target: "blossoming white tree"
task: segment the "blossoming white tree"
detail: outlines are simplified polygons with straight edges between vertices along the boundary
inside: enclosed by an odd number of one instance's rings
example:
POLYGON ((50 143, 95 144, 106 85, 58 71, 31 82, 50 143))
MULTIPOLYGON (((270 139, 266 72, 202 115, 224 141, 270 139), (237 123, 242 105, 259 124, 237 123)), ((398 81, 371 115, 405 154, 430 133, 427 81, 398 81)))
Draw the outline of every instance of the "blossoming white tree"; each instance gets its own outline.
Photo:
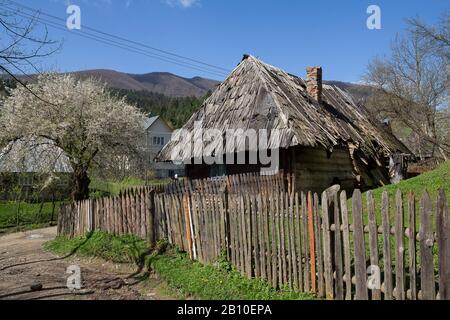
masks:
MULTIPOLYGON (((16 143, 26 141, 26 145, 44 142, 63 152, 73 171, 73 188, 72 197, 74 201, 88 198, 90 181, 88 173, 94 167, 109 167, 121 157, 127 157, 131 159, 142 154, 143 147, 142 143, 144 131, 143 126, 144 115, 135 107, 128 104, 122 99, 117 98, 108 91, 105 85, 93 79, 81 81, 70 75, 45 74, 39 77, 36 83, 29 84, 27 89, 19 86, 0 106, 0 147, 12 146, 16 143)), ((55 162, 52 157, 47 157, 54 161, 48 161, 46 170, 51 171, 55 162)))

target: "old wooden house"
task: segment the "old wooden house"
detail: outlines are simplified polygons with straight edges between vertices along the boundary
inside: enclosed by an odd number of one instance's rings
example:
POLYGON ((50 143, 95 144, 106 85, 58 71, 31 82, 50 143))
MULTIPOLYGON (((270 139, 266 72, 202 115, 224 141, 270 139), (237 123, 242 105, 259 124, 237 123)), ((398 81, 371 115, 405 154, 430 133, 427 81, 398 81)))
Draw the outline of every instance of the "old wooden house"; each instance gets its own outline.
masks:
MULTIPOLYGON (((244 129, 267 130, 272 136, 275 129, 278 143, 272 146, 273 136, 270 137, 268 149, 279 151, 280 159, 279 169, 295 174, 296 188, 300 190, 308 190, 320 192, 334 184, 340 184, 343 190, 352 190, 356 187, 364 189, 389 183, 388 165, 390 156, 397 153, 409 153, 408 149, 380 123, 370 117, 364 106, 357 105, 349 93, 335 86, 322 84, 322 69, 318 67, 308 68, 306 81, 275 67, 267 64, 252 56, 245 55, 242 61, 204 103, 200 109, 188 121, 179 135, 192 131, 201 123, 202 128, 219 130, 224 136, 227 130, 244 129)), ((162 160, 174 160, 174 149, 193 148, 193 152, 181 153, 177 160, 187 161, 186 174, 190 179, 250 172, 259 172, 264 165, 260 164, 216 164, 208 165, 203 161, 197 161, 204 157, 205 149, 198 148, 198 144, 180 146, 180 138, 176 133, 157 157, 162 160)), ((235 149, 224 148, 223 154, 251 151, 248 144, 244 142, 237 145, 235 149)))

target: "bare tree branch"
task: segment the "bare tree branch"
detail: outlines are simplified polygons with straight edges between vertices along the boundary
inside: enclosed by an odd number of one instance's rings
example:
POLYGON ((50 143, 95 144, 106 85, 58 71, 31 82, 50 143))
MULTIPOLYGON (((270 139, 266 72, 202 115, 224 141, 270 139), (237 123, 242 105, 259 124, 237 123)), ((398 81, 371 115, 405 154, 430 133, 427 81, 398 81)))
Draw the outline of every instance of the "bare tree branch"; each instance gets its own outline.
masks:
MULTIPOLYGON (((396 37, 391 46, 391 52, 388 57, 376 58, 371 61, 363 78, 367 83, 376 87, 376 93, 369 99, 368 104, 378 116, 390 118, 413 130, 414 134, 418 135, 420 141, 425 142, 430 145, 431 151, 433 156, 439 155, 446 160, 450 157, 450 137, 445 130, 441 130, 442 123, 441 118, 442 110, 449 104, 449 72, 450 68, 448 56, 448 32, 449 14, 442 20, 441 24, 435 27, 428 27, 417 19, 409 19, 410 28, 405 35, 396 37)), ((423 155, 422 146, 419 146, 419 154, 423 155)))
MULTIPOLYGON (((28 19, 18 18, 22 11, 16 7, 9 0, 0 0, 0 30, 3 29, 0 33, 2 36, 0 44, 0 74, 3 73, 30 91, 25 82, 19 79, 10 69, 10 66, 18 70, 25 75, 28 74, 20 67, 27 68, 31 68, 36 71, 35 63, 37 59, 51 55, 60 48, 55 41, 49 40, 47 28, 44 26, 41 32, 36 31, 38 14, 30 16, 28 19)), ((39 98, 36 93, 32 93, 35 97, 39 98)))

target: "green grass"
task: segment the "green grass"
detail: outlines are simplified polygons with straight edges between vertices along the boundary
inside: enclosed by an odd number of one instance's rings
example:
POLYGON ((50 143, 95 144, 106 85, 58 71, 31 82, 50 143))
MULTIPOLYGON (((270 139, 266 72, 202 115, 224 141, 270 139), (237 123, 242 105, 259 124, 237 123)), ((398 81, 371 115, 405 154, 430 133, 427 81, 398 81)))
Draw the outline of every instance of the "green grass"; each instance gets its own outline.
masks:
POLYGON ((421 197, 424 191, 428 191, 432 199, 436 199, 439 189, 443 188, 446 193, 450 195, 450 161, 447 161, 434 170, 410 179, 402 181, 399 183, 390 185, 373 190, 374 197, 377 201, 381 200, 381 196, 384 191, 388 191, 390 197, 395 197, 395 194, 398 188, 406 195, 410 192, 415 192, 416 198, 421 197))
POLYGON ((110 180, 104 180, 96 178, 93 178, 90 185, 91 193, 91 197, 112 196, 117 196, 122 191, 134 187, 148 185, 158 184, 167 182, 167 180, 154 180, 146 181, 141 179, 135 178, 128 178, 121 180, 114 181, 110 180))
POLYGON ((134 178, 127 178, 123 180, 117 181, 113 181, 103 180, 96 178, 91 180, 90 189, 96 192, 116 196, 122 191, 131 187, 140 186, 145 185, 145 181, 140 179, 134 178))
MULTIPOLYGON (((390 213, 390 219, 392 223, 394 221, 396 208, 395 203, 395 199, 397 190, 401 190, 403 194, 403 203, 405 215, 405 221, 407 221, 408 212, 407 211, 408 196, 409 192, 415 193, 416 209, 417 216, 419 213, 420 200, 424 192, 427 191, 431 197, 433 208, 435 207, 439 189, 444 189, 450 204, 450 161, 447 161, 434 170, 425 173, 410 179, 402 181, 397 184, 392 184, 372 190, 377 218, 377 223, 381 224, 381 200, 383 191, 387 191, 389 195, 390 213)), ((362 198, 364 214, 364 220, 367 224, 367 192, 364 193, 362 198)), ((348 200, 348 207, 350 216, 351 216, 352 204, 351 199, 348 200)), ((349 198, 353 195, 349 194, 349 198)), ((419 223, 418 218, 416 223, 419 223)))
POLYGON ((148 251, 148 243, 145 241, 135 236, 128 235, 124 236, 116 236, 103 232, 98 232, 98 231, 86 235, 86 236, 69 239, 65 237, 58 237, 44 244, 44 248, 60 256, 64 256, 75 253, 79 256, 84 257, 97 257, 117 263, 134 263, 148 251))
POLYGON ((44 244, 44 248, 60 256, 64 256, 72 254, 83 257, 97 257, 118 263, 137 263, 138 259, 146 256, 146 265, 151 267, 166 283, 171 293, 176 295, 180 298, 211 299, 224 300, 235 299, 258 300, 277 300, 314 299, 313 295, 297 293, 287 290, 279 291, 274 289, 267 283, 261 280, 246 278, 232 268, 228 262, 222 259, 218 262, 218 266, 206 265, 191 261, 186 254, 173 249, 158 255, 148 255, 148 242, 133 236, 115 236, 102 232, 95 232, 86 236, 70 239, 63 237, 59 237, 44 244))
POLYGON ((47 202, 42 205, 42 209, 40 203, 12 202, 0 202, 0 233, 15 231, 20 231, 48 226, 56 221, 59 208, 61 202, 56 202, 52 220, 53 205, 51 202, 47 202))
POLYGON ((227 262, 223 260, 218 263, 219 267, 210 265, 204 265, 190 260, 185 253, 182 253, 171 250, 165 254, 154 257, 150 260, 150 265, 170 287, 181 297, 191 297, 196 299, 213 300, 292 300, 310 300, 316 297, 310 294, 298 293, 288 290, 276 290, 263 280, 246 278, 232 268, 227 262))
MULTIPOLYGON (((421 224, 420 217, 420 200, 424 192, 428 191, 432 200, 433 210, 435 210, 437 197, 439 189, 443 188, 447 195, 447 199, 450 200, 450 161, 447 161, 434 170, 410 179, 402 181, 400 183, 387 186, 372 190, 374 198, 377 225, 380 226, 382 222, 381 213, 381 198, 384 191, 388 191, 390 209, 389 214, 391 227, 395 225, 396 204, 395 199, 397 190, 401 190, 403 194, 404 220, 404 228, 408 227, 409 220, 408 213, 408 196, 409 192, 415 193, 416 213, 416 232, 418 232, 421 224)), ((367 202, 367 191, 363 196, 363 216, 364 224, 368 225, 367 202)), ((383 252, 383 239, 380 234, 378 237, 378 252, 383 252)), ((391 254, 396 252, 395 236, 391 236, 391 254)), ((369 257, 369 243, 368 236, 366 233, 365 238, 366 256, 369 257)), ((407 239, 405 245, 404 251, 407 258, 405 261, 409 261, 410 257, 407 239)), ((437 268, 437 248, 436 245, 433 249, 435 268, 437 268)), ((351 213, 352 208, 351 199, 348 202, 349 216, 349 220, 353 221, 351 213)), ((351 248, 353 257, 353 233, 350 233, 351 248)), ((416 261, 420 265, 420 255, 416 255, 416 261)), ((383 263, 382 256, 380 256, 380 266, 383 263)), ((392 261, 396 257, 392 255, 392 261)))

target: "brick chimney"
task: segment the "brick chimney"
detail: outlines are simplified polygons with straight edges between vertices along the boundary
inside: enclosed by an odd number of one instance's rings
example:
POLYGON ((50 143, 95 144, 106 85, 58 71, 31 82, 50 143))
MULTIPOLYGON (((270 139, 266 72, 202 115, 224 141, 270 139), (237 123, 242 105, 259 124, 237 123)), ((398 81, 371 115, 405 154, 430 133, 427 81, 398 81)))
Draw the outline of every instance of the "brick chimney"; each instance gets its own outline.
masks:
POLYGON ((307 73, 307 81, 306 79, 307 87, 307 91, 310 96, 318 102, 321 103, 322 99, 322 68, 320 67, 309 67, 306 69, 307 73))

